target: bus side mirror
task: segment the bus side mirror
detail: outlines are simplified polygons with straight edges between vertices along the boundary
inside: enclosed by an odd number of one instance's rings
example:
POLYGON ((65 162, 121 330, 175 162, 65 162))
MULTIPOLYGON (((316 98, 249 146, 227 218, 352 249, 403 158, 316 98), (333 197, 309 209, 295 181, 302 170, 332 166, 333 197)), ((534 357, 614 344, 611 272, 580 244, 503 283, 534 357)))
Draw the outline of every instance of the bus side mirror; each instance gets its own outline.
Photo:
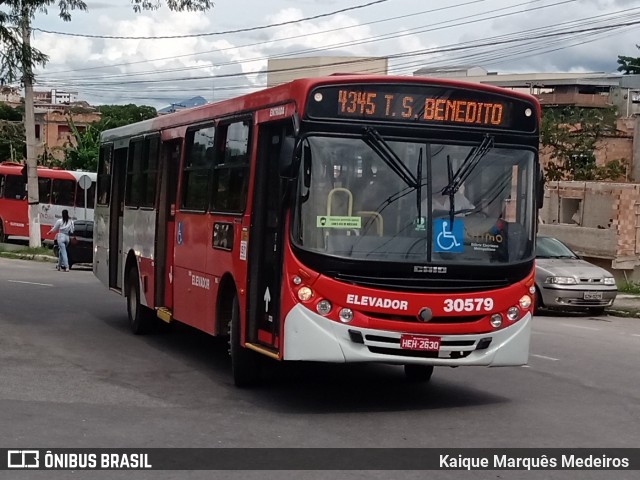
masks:
POLYGON ((28 173, 27 166, 25 163, 21 170, 22 179, 24 183, 27 183, 28 179, 28 173))
POLYGON ((282 139, 280 148, 278 162, 279 160, 279 172, 281 177, 287 179, 292 179, 296 177, 299 164, 299 156, 296 152, 296 141, 294 137, 290 136, 284 136, 282 139))
POLYGON ((536 201, 537 205, 536 205, 538 209, 542 208, 544 201, 544 195, 545 179, 543 174, 541 168, 538 168, 537 174, 536 191, 536 201))

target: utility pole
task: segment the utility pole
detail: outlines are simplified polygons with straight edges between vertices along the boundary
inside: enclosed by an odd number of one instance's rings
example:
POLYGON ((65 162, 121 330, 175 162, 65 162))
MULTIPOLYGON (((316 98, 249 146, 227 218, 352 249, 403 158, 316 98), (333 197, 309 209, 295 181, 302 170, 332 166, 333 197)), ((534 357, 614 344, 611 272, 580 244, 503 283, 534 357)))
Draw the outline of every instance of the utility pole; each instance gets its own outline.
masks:
POLYGON ((33 88, 33 72, 30 51, 30 22, 29 7, 23 3, 22 14, 22 28, 23 50, 22 54, 23 80, 25 91, 25 113, 24 122, 26 138, 27 191, 29 228, 29 247, 41 247, 41 236, 39 216, 39 198, 37 172, 37 160, 35 150, 36 145, 33 88))

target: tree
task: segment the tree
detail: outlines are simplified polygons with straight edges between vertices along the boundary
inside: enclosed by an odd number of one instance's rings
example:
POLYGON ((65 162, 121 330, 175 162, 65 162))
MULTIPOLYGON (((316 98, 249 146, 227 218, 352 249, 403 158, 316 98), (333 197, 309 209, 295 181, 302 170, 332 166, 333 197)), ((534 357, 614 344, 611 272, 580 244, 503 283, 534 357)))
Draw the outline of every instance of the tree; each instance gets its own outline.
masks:
MULTIPOLYGON (((640 74, 640 57, 618 56, 617 63, 620 65, 617 70, 622 72, 625 74, 640 74)), ((640 44, 635 46, 640 49, 640 44)))
POLYGON ((101 113, 101 119, 88 125, 83 129, 78 129, 70 117, 68 123, 75 142, 65 144, 65 157, 64 164, 66 168, 90 171, 96 171, 100 144, 100 135, 102 131, 157 117, 157 112, 155 107, 130 105, 100 105, 97 110, 101 113))
MULTIPOLYGON (((34 67, 45 66, 48 58, 44 53, 31 47, 31 22, 37 14, 48 14, 47 7, 57 5, 59 16, 65 21, 71 21, 71 10, 87 11, 87 4, 81 0, 29 0, 0 0, 0 6, 5 6, 8 10, 0 12, 0 76, 10 82, 21 79, 25 92, 25 110, 24 121, 26 136, 26 159, 28 179, 27 185, 30 241, 32 247, 40 246, 41 242, 38 212, 38 202, 37 161, 35 153, 35 125, 33 99, 34 67)), ((212 0, 166 0, 167 6, 173 11, 206 11, 213 6, 212 0)), ((160 7, 162 0, 131 0, 133 10, 137 12, 144 10, 154 10, 160 7)))
POLYGON ((157 110, 153 107, 144 105, 140 106, 132 104, 127 105, 103 105, 96 108, 101 115, 101 119, 98 123, 98 127, 101 131, 122 126, 141 121, 157 117, 157 110))
POLYGON ((606 135, 612 135, 616 133, 615 119, 615 109, 604 109, 568 107, 561 109, 544 109, 541 128, 541 142, 543 146, 550 148, 553 162, 547 166, 545 174, 547 180, 595 180, 616 179, 625 174, 625 167, 623 162, 615 160, 602 167, 597 167, 595 154, 598 142, 606 135))
POLYGON ((73 170, 96 171, 100 145, 100 135, 101 131, 97 126, 97 122, 90 124, 85 128, 79 131, 71 118, 68 123, 74 140, 74 144, 68 143, 65 146, 65 168, 73 170))

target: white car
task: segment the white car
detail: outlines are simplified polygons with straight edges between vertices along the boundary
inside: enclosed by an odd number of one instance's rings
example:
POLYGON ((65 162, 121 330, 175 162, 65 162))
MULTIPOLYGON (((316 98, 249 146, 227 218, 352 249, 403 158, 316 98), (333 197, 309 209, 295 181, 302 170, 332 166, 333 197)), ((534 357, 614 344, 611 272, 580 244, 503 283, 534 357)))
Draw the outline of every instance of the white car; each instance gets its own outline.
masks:
POLYGON ((611 306, 617 294, 617 287, 613 275, 606 270, 582 259, 578 256, 568 247, 556 238, 543 236, 537 236, 535 281, 536 289, 536 308, 574 308, 585 309, 594 314, 603 314, 606 306, 611 306))

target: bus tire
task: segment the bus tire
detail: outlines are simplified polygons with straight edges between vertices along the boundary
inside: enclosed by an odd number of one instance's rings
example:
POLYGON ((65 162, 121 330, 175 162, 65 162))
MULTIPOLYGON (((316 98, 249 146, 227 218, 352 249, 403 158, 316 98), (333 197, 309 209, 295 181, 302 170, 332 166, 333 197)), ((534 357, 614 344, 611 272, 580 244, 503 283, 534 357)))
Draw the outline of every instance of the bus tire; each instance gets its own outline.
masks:
POLYGON ((147 307, 141 304, 140 298, 140 288, 137 267, 129 269, 127 287, 127 310, 130 328, 135 335, 141 335, 149 332, 152 325, 152 319, 151 310, 147 307))
POLYGON ((413 382, 423 382, 425 383, 429 381, 433 373, 434 367, 431 365, 427 365, 405 364, 404 367, 405 376, 408 381, 413 382))
POLYGON ((238 387, 249 387, 254 386, 258 383, 260 376, 260 365, 257 353, 245 347, 241 346, 240 312, 238 299, 236 295, 233 300, 229 325, 230 351, 234 384, 238 387))
POLYGON ((4 221, 1 217, 0 219, 0 243, 5 243, 6 239, 6 236, 4 230, 4 221))
POLYGON ((535 289, 534 308, 534 314, 538 314, 544 306, 541 293, 538 287, 536 285, 535 289))

